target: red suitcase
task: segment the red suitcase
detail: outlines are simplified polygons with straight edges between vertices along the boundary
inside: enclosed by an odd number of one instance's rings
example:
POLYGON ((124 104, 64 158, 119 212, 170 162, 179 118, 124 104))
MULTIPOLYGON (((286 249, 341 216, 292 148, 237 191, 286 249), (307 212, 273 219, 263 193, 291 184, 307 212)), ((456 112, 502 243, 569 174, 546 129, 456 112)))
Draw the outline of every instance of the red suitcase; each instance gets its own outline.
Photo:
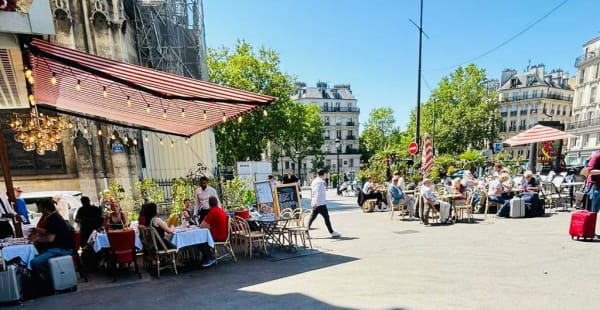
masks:
POLYGON ((585 239, 589 238, 592 239, 595 237, 596 213, 587 211, 577 211, 572 214, 569 232, 572 238, 577 237, 578 240, 581 237, 585 239))

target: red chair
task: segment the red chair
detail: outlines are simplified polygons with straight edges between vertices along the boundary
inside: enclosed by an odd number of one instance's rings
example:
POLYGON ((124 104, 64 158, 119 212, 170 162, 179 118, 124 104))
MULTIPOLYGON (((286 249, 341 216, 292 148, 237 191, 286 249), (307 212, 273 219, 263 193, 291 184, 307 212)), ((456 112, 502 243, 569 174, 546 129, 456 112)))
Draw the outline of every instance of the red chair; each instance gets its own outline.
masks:
POLYGON ((135 230, 125 230, 123 231, 109 231, 107 236, 110 244, 109 255, 109 264, 113 271, 113 281, 116 281, 116 270, 119 264, 129 264, 133 262, 137 275, 141 280, 141 275, 138 268, 135 244, 135 230))
POLYGON ((74 264, 81 277, 87 282, 88 282, 88 275, 83 266, 79 253, 80 246, 81 240, 81 236, 80 231, 73 231, 73 235, 74 245, 72 257, 73 261, 74 264))

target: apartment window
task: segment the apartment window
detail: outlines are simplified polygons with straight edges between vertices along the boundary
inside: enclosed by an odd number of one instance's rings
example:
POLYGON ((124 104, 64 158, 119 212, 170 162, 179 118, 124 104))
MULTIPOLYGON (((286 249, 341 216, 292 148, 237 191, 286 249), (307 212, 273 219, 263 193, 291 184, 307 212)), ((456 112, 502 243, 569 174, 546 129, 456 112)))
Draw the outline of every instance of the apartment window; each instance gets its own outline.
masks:
POLYGON ((355 159, 351 158, 349 160, 349 167, 354 167, 354 160, 355 159))
POLYGON ((353 130, 348 130, 348 136, 352 137, 353 135, 353 130))
POLYGON ((351 111, 352 105, 353 104, 349 103, 347 105, 348 111, 351 111))
POLYGON ((582 147, 587 146, 589 141, 589 136, 590 135, 586 134, 582 136, 582 147))
POLYGON ((336 136, 339 140, 340 139, 342 138, 342 131, 340 130, 336 130, 336 136))
POLYGON ((573 138, 569 141, 571 141, 571 148, 572 148, 576 147, 577 143, 577 138, 573 138))
POLYGON ((597 133, 596 135, 596 139, 595 144, 598 145, 600 144, 600 133, 597 133))
POLYGON ((599 76, 600 64, 600 63, 598 63, 596 65, 595 76, 596 80, 599 76))
POLYGON ((589 103, 595 103, 596 100, 595 100, 597 89, 597 87, 595 86, 591 88, 590 95, 590 99, 589 103))
POLYGON ((580 73, 579 82, 580 83, 584 83, 585 79, 585 69, 582 69, 580 73))
POLYGON ((518 100, 519 96, 518 97, 518 92, 513 92, 512 95, 512 100, 518 100))
POLYGON ((325 164, 327 166, 331 166, 331 160, 330 159, 326 159, 325 164))
POLYGON ((289 161, 285 161, 285 169, 290 169, 290 162, 289 161))
POLYGON ((508 107, 506 106, 502 106, 501 109, 501 116, 503 117, 507 117, 508 115, 508 107))
POLYGON ((325 130, 325 138, 328 139, 330 138, 330 131, 329 130, 325 130))
POLYGON ((524 99, 528 99, 528 94, 529 96, 528 91, 523 91, 522 98, 524 99))
POLYGON ((324 151, 325 153, 329 153, 330 151, 330 147, 329 146, 325 146, 325 150, 324 151))
POLYGON ((509 131, 516 131, 516 120, 511 120, 510 123, 509 131))
POLYGON ((529 121, 529 128, 530 128, 536 125, 537 123, 537 119, 535 118, 530 118, 529 121))
POLYGON ((510 106, 512 107, 511 108, 510 115, 512 116, 516 116, 517 114, 517 106, 518 105, 514 104, 510 106))
POLYGON ((524 104, 522 106, 521 104, 520 115, 527 115, 527 106, 528 105, 524 104))
POLYGON ((519 129, 521 132, 521 130, 525 130, 526 128, 526 121, 527 120, 524 119, 520 120, 520 124, 519 129))
POLYGON ((325 116, 324 119, 324 125, 329 125, 329 116, 325 116))
POLYGON ((329 110, 329 106, 328 102, 324 102, 323 105, 324 111, 328 111, 329 110))
POLYGON ((538 96, 538 90, 533 90, 532 93, 532 98, 537 98, 538 96))

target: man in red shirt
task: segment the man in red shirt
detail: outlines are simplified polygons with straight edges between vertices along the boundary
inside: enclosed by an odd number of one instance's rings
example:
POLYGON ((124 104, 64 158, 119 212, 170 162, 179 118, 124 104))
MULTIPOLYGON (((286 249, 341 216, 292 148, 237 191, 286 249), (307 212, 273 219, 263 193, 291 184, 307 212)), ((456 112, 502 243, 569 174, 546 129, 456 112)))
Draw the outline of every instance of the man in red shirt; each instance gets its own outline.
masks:
POLYGON ((211 196, 208 201, 210 209, 207 215, 204 219, 199 226, 202 228, 208 228, 210 231, 214 241, 221 242, 227 240, 228 228, 228 215, 224 211, 218 204, 218 200, 213 196, 211 196))
MULTIPOLYGON (((215 241, 226 241, 228 232, 228 216, 219 205, 219 201, 214 195, 208 198, 208 203, 210 208, 206 216, 199 225, 199 227, 209 229, 214 240, 215 241)), ((203 258, 202 267, 208 267, 213 265, 216 261, 212 252, 209 248, 208 244, 200 244, 200 250, 202 253, 203 258)))

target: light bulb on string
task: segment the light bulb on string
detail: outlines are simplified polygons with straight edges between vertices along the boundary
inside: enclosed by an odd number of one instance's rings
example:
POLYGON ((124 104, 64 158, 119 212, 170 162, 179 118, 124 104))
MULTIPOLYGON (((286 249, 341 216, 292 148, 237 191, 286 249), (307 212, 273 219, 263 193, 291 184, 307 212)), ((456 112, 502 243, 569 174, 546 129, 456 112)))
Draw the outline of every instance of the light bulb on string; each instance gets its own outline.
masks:
POLYGON ((116 137, 114 133, 111 135, 111 140, 116 140, 116 137))
POLYGON ((127 144, 129 140, 127 136, 125 136, 123 140, 125 141, 123 142, 127 144))
POLYGON ((149 102, 147 105, 146 112, 149 114, 151 111, 149 102))
POLYGON ((238 123, 242 123, 243 119, 242 116, 239 116, 237 120, 238 120, 238 123))
POLYGON ((203 119, 206 120, 207 118, 207 114, 205 109, 203 112, 203 119))
POLYGON ((131 101, 130 96, 127 96, 127 98, 126 102, 128 107, 131 107, 131 101))
POLYGON ((88 131, 87 126, 84 126, 83 132, 86 136, 88 133, 88 131))
POLYGON ((164 109, 163 112, 162 116, 164 120, 165 119, 167 118, 167 116, 166 109, 164 109))
POLYGON ((145 137, 145 141, 148 142, 148 136, 146 133, 145 137))
POLYGON ((28 99, 31 105, 35 105, 35 98, 33 94, 29 94, 28 99))
POLYGON ((107 91, 106 86, 103 86, 103 89, 102 94, 103 98, 107 98, 108 94, 107 91))
POLYGON ((264 109, 263 112, 263 116, 266 116, 264 117, 268 116, 268 113, 266 109, 264 109))
POLYGON ((97 136, 102 136, 102 131, 103 130, 99 129, 97 134, 99 135, 97 136))
POLYGON ((187 138, 185 138, 185 143, 188 144, 189 144, 189 139, 187 138))
POLYGON ((70 122, 68 124, 68 128, 71 129, 75 126, 70 122))
POLYGON ((32 76, 32 70, 28 69, 26 69, 25 72, 25 77, 28 78, 32 76))
POLYGON ((181 111, 181 117, 184 118, 186 117, 184 108, 182 108, 181 111))
POLYGON ((56 85, 57 81, 56 77, 56 73, 54 72, 52 72, 52 76, 50 80, 50 81, 52 85, 56 85))
POLYGON ((175 142, 171 141, 171 148, 174 148, 174 143, 175 142))
POLYGON ((33 76, 29 76, 27 79, 27 80, 31 86, 34 82, 34 78, 33 76))
POLYGON ((164 139, 160 138, 160 145, 163 145, 163 140, 164 139))
POLYGON ((76 85, 75 84, 75 89, 76 91, 80 91, 81 89, 81 83, 79 79, 78 78, 76 85))
POLYGON ((226 117, 225 112, 223 112, 222 121, 225 122, 226 122, 226 117))
POLYGON ((133 140, 133 145, 137 145, 138 143, 137 139, 135 137, 133 140))

